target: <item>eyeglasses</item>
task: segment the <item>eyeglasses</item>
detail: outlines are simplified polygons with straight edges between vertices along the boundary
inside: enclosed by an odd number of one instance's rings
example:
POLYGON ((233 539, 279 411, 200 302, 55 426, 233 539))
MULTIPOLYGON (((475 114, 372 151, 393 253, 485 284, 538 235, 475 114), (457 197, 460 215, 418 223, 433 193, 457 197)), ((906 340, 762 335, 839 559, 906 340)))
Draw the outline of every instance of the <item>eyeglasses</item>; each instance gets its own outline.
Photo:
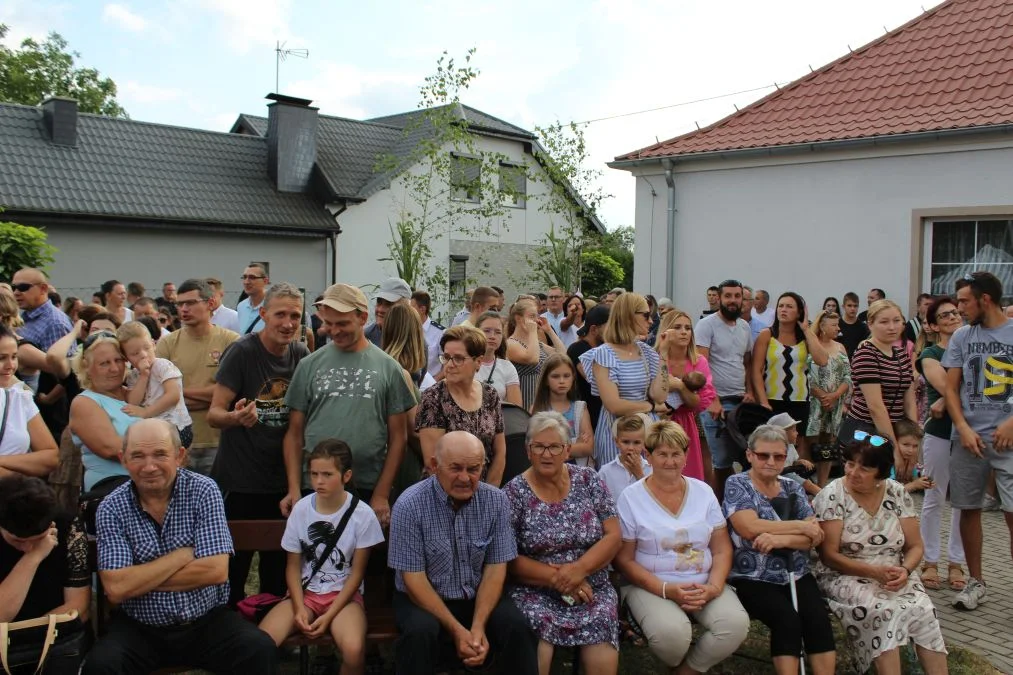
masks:
POLYGON ((936 318, 939 319, 956 318, 960 316, 958 310, 948 310, 950 311, 941 312, 937 313, 936 318))
POLYGON ((24 283, 12 284, 12 290, 22 293, 28 292, 32 287, 39 285, 39 283, 32 283, 22 282, 24 283))
POLYGON ((785 454, 768 453, 764 453, 752 451, 753 455, 757 457, 761 462, 767 462, 772 460, 776 463, 786 461, 787 455, 785 454))
POLYGON ((115 334, 110 331, 105 330, 101 330, 90 335, 84 340, 82 348, 83 352, 87 350, 99 339, 111 339, 115 340, 116 338, 115 334))
POLYGON ((439 356, 440 363, 445 365, 451 362, 456 366, 460 366, 473 358, 469 356, 455 355, 450 355, 442 352, 439 356))
POLYGON ((241 281, 263 279, 267 277, 260 275, 247 275, 245 274, 240 277, 241 281))
POLYGON ((551 444, 531 443, 528 447, 533 454, 539 455, 543 455, 547 452, 552 456, 557 456, 561 454, 566 446, 559 443, 551 444))
POLYGON ((889 440, 880 436, 876 435, 860 430, 856 430, 853 435, 854 440, 860 442, 868 439, 869 444, 875 447, 879 447, 888 444, 889 440))
POLYGON ((641 316, 645 319, 650 320, 651 318, 651 312, 649 311, 643 311, 641 312, 635 312, 636 315, 641 316))
POLYGON ((559 300, 563 299, 563 295, 549 295, 548 294, 547 299, 552 300, 559 300))
POLYGON ((203 302, 207 302, 207 300, 201 299, 194 300, 190 300, 178 301, 174 303, 177 308, 184 308, 188 309, 198 304, 203 302))

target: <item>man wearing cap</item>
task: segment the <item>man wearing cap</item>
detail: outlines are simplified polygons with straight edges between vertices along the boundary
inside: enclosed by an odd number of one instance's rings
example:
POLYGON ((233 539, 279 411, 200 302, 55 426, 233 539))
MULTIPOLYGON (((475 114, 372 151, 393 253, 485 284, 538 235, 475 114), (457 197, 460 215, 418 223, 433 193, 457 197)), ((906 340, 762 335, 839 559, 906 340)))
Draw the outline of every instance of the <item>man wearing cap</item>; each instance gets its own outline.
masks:
POLYGON ((285 404, 289 409, 289 426, 283 442, 288 495, 281 502, 282 513, 287 516, 305 486, 304 456, 322 440, 332 438, 344 440, 352 450, 354 480, 361 498, 372 506, 383 526, 389 523, 391 489, 404 454, 407 437, 407 412, 417 405, 413 386, 398 363, 366 338, 363 330, 368 316, 368 302, 360 289, 346 284, 335 284, 328 288, 316 305, 323 328, 332 342, 299 362, 285 396, 285 404))
POLYGON ((386 315, 390 307, 399 302, 408 302, 412 294, 410 286, 400 278, 392 277, 383 281, 378 290, 375 300, 375 320, 365 328, 365 337, 377 347, 381 346, 383 323, 386 315))
POLYGON ((593 307, 587 311, 584 324, 578 331, 578 340, 568 347, 567 354, 575 366, 579 376, 576 383, 581 395, 581 399, 586 402, 592 427, 596 428, 602 405, 600 397, 592 395, 591 386, 580 364, 580 356, 586 352, 602 344, 602 340, 600 334, 608 320, 610 309, 607 305, 600 304, 593 307))

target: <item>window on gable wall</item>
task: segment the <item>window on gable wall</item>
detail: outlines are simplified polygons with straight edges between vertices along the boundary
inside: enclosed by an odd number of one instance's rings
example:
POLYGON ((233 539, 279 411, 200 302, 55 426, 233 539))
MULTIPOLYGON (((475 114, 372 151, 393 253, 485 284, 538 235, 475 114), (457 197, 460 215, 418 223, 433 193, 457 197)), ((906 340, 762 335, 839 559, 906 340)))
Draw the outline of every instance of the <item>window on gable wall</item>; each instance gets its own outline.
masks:
POLYGON ((499 169, 499 187, 504 206, 518 208, 526 208, 526 178, 525 167, 521 165, 502 162, 499 169))
POLYGON ((453 154, 451 158, 451 195, 454 200, 478 203, 481 197, 481 161, 477 158, 453 154))
POLYGON ((955 291, 955 281, 974 271, 987 271, 996 275, 1003 283, 1004 303, 1009 303, 1013 297, 1013 220, 998 219, 987 220, 933 221, 928 229, 930 240, 930 292, 935 295, 953 295, 955 291))

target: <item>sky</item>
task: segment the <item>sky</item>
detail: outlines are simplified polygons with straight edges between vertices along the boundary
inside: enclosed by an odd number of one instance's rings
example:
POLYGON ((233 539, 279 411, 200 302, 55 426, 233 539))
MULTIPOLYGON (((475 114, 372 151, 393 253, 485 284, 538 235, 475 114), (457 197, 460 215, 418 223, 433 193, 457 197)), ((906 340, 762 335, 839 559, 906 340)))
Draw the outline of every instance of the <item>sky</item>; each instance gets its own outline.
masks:
POLYGON ((635 200, 631 174, 605 166, 613 157, 708 125, 797 78, 894 29, 936 4, 933 0, 722 0, 567 0, 460 3, 431 0, 356 3, 321 0, 4 0, 0 21, 10 26, 9 46, 56 31, 80 54, 79 64, 95 68, 118 83, 118 100, 135 120, 227 131, 240 113, 266 115, 265 96, 275 90, 276 43, 310 51, 307 59, 289 57, 280 65, 280 93, 312 99, 322 114, 363 119, 415 109, 419 88, 443 51, 460 59, 473 46, 480 75, 461 99, 466 104, 524 128, 620 116, 587 124, 588 167, 601 170, 600 186, 609 195, 599 213, 609 228, 633 224, 635 200))

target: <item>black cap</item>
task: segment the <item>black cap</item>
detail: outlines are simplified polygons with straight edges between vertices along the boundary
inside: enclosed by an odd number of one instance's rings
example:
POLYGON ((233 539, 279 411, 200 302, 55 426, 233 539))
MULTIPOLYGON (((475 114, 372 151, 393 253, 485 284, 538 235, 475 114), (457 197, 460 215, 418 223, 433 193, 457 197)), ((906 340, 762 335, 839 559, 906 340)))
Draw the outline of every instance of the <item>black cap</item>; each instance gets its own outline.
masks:
POLYGON ((610 312, 609 306, 602 304, 598 304, 591 308, 586 315, 584 325, 578 331, 578 336, 582 337, 586 336, 591 326, 600 326, 606 324, 608 320, 610 312))

